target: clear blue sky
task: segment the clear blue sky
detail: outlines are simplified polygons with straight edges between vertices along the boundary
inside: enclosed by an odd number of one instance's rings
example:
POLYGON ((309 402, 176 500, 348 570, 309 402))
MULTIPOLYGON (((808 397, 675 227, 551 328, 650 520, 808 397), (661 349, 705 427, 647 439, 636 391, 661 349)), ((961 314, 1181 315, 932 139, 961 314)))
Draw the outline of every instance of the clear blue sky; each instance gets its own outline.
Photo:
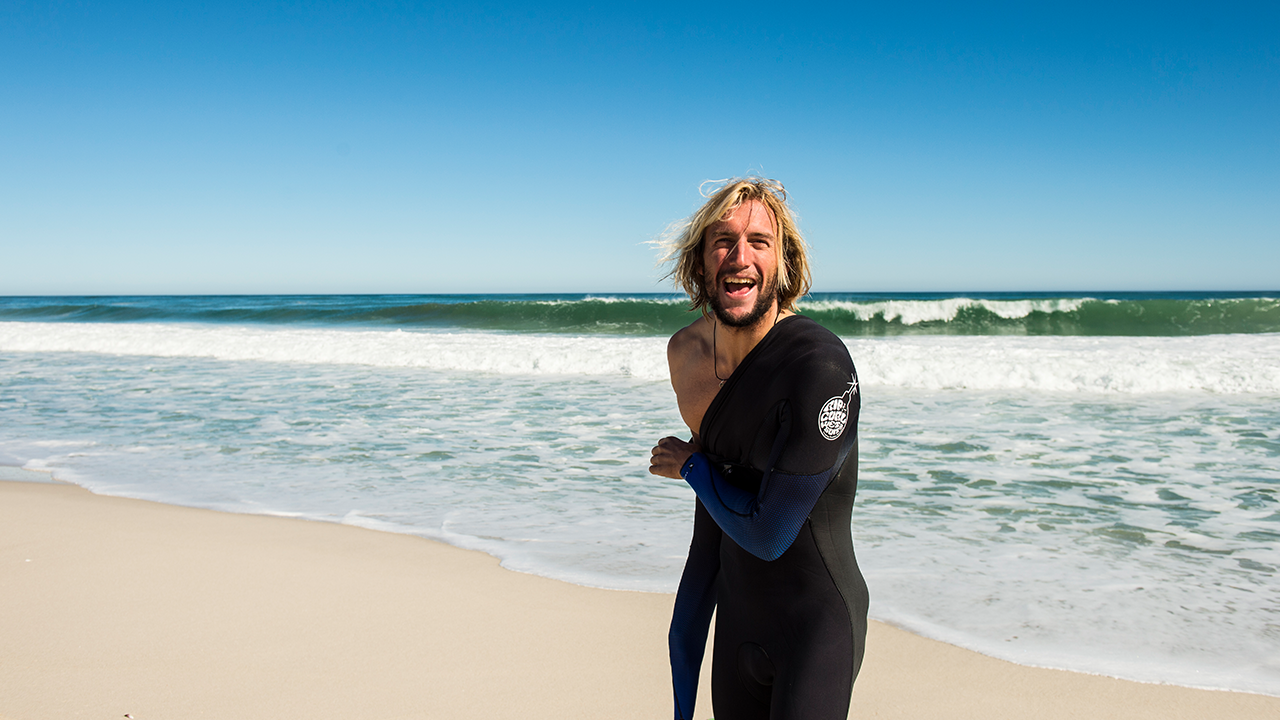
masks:
POLYGON ((665 290, 645 241, 697 206, 700 181, 755 171, 785 182, 816 254, 815 289, 829 291, 1280 289, 1280 12, 1274 2, 1221 8, 1207 3, 1030 7, 1025 3, 974 6, 773 3, 637 4, 291 3, 222 3, 7 2, 0 12, 0 294, 379 292, 625 292, 665 290))

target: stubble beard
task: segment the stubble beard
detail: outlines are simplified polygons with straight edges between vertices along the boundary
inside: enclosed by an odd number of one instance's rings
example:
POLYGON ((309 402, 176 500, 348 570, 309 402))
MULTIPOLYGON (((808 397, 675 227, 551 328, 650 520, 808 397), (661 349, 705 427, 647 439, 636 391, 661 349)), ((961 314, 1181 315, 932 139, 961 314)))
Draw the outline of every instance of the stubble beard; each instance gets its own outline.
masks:
POLYGON ((773 306, 777 296, 777 280, 775 275, 765 282, 758 293, 756 302, 750 311, 746 315, 736 318, 730 315, 721 303, 718 291, 719 285, 717 280, 710 289, 709 295, 711 309, 720 323, 728 327, 745 328, 753 326, 760 322, 773 306))

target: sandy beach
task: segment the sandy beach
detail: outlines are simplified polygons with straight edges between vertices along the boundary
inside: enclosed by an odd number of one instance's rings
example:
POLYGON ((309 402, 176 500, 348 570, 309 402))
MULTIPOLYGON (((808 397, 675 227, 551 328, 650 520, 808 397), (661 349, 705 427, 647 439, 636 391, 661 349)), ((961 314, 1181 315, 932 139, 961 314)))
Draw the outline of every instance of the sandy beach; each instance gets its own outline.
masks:
MULTIPOLYGON (((102 496, 65 484, 0 481, 0 716, 3 720, 222 718, 661 718, 671 716, 665 636, 673 595, 587 588, 501 569, 493 557, 418 538, 320 522, 224 513, 102 496)), ((1280 698, 1130 682, 1077 673, 1020 667, 873 622, 864 667, 855 689, 850 718, 1272 718, 1280 716, 1280 698)), ((697 717, 713 716, 704 682, 697 717)))

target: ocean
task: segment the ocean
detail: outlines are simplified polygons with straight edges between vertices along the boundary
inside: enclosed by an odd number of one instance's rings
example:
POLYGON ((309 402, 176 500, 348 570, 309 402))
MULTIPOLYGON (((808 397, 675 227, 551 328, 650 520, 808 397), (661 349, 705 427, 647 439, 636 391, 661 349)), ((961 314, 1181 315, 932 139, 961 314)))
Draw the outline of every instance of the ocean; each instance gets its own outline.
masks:
MULTIPOLYGON (((921 634, 1016 662, 1150 681, 1280 695, 1280 294, 1270 293, 1128 293, 814 294, 799 309, 842 337, 858 367, 862 394, 860 481, 852 526, 858 557, 871 592, 871 616, 921 634)), ((677 414, 665 364, 665 338, 694 318, 677 295, 607 295, 87 297, 0 298, 0 464, 44 471, 97 492, 230 511, 302 517, 429 537, 494 554, 509 568, 592 586, 670 592, 676 588, 692 529, 693 494, 683 483, 647 474, 648 449, 663 435, 688 435, 677 414)))

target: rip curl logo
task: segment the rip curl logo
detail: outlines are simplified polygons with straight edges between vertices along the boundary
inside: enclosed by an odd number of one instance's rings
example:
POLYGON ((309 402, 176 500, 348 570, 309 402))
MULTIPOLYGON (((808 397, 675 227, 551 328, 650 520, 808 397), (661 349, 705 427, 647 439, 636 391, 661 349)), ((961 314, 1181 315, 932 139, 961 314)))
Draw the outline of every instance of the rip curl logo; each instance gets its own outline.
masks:
POLYGON ((849 408, 853 396, 857 393, 858 385, 857 376, 853 375, 848 389, 841 395, 830 398, 823 406, 818 415, 818 428, 825 439, 831 441, 838 439, 844 432, 848 422, 849 408))

